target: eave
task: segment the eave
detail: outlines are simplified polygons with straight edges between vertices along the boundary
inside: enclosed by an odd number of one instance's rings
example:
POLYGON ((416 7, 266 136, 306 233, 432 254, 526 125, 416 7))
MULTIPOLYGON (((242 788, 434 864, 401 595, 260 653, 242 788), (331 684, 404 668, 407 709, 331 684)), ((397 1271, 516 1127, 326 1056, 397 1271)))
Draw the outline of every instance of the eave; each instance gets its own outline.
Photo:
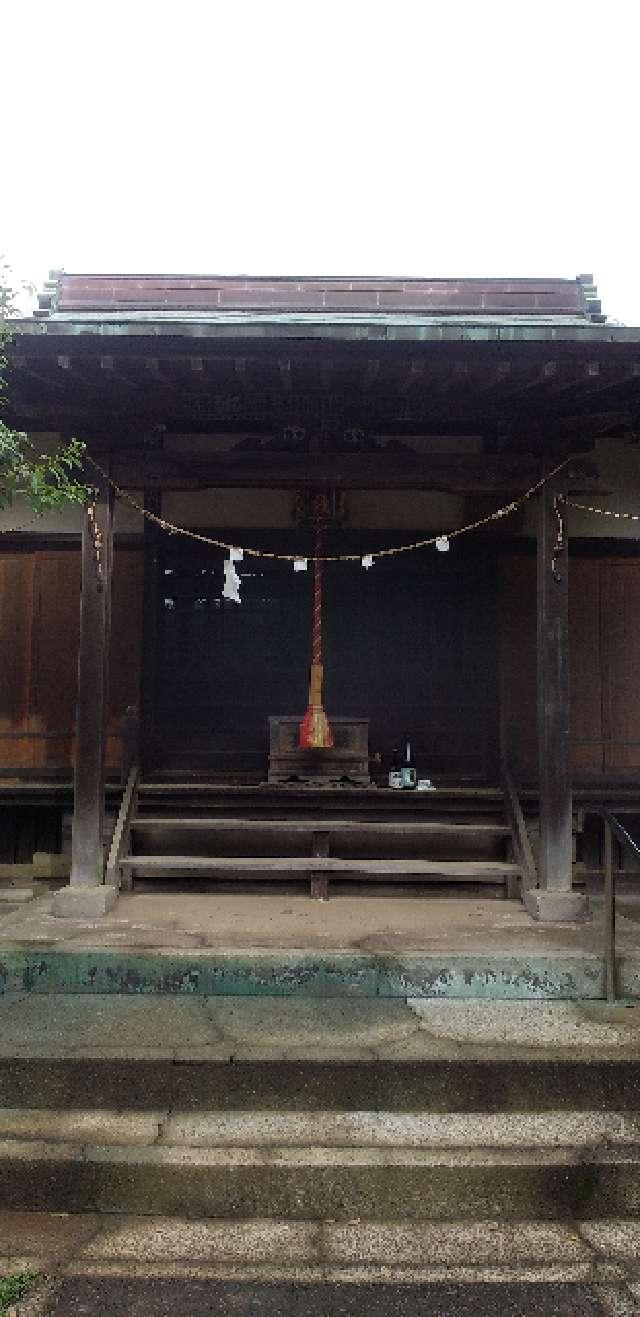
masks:
POLYGON ((16 332, 37 338, 99 337, 176 338, 317 339, 382 342, 435 342, 476 343, 480 342, 610 344, 640 343, 640 327, 628 327, 582 320, 568 320, 566 316, 540 318, 429 316, 379 313, 375 315, 268 312, 264 313, 220 312, 205 315, 199 312, 164 313, 140 311, 123 314, 83 314, 57 313, 44 319, 32 318, 14 321, 16 332))

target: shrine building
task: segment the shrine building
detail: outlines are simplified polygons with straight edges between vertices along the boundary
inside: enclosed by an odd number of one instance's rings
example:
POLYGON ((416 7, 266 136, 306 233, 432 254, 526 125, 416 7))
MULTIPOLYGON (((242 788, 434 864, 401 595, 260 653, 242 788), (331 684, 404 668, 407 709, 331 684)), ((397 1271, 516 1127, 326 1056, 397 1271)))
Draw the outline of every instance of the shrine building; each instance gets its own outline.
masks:
POLYGON ((107 911, 121 889, 156 878, 188 882, 306 882, 312 896, 338 895, 341 884, 411 883, 417 895, 464 890, 522 900, 534 919, 573 920, 588 915, 588 893, 603 877, 599 807, 607 804, 640 821, 640 330, 606 321, 591 277, 536 279, 248 278, 55 273, 11 342, 8 420, 42 446, 75 437, 86 443, 89 503, 38 519, 17 504, 0 514, 0 866, 27 866, 42 855, 59 878, 58 913, 107 911), (388 777, 408 744, 417 787, 391 788, 388 777))

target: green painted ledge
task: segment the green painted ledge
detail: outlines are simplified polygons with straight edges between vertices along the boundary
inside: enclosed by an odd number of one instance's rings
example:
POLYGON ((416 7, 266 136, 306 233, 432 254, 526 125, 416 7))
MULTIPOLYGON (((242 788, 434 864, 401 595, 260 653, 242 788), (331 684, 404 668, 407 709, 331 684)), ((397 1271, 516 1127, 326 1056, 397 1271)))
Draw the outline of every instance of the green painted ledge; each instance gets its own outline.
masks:
MULTIPOLYGON (((348 952, 275 951, 217 952, 137 951, 79 949, 75 951, 10 944, 0 949, 0 993, 142 994, 147 993, 222 996, 268 996, 388 998, 425 997, 504 999, 598 999, 604 997, 604 970, 602 957, 587 954, 521 955, 439 955, 420 953, 385 955, 348 952)), ((640 959, 622 959, 619 963, 619 993, 630 997, 640 995, 640 959)))

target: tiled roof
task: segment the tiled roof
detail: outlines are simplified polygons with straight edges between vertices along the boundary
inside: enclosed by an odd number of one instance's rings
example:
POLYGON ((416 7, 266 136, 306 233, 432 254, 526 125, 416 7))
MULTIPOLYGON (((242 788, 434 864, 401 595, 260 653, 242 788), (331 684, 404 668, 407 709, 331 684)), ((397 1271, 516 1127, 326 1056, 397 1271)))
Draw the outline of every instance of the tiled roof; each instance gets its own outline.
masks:
POLYGON ((293 312, 297 314, 354 315, 375 319, 386 314, 427 317, 503 318, 535 321, 550 318, 575 322, 604 321, 591 275, 582 275, 574 279, 482 279, 364 278, 235 276, 139 275, 78 274, 54 272, 40 297, 38 317, 127 316, 143 313, 175 319, 196 314, 211 318, 231 312, 252 315, 293 312))

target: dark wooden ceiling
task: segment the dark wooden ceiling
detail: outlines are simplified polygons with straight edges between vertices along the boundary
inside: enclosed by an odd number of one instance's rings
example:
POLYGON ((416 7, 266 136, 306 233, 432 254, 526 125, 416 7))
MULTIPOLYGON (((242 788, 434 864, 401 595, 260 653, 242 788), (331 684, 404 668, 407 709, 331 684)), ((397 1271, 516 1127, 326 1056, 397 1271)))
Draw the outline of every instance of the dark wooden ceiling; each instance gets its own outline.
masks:
POLYGON ((640 428, 640 345, 632 343, 566 342, 345 342, 235 338, 230 341, 147 334, 143 336, 57 335, 51 325, 46 336, 18 335, 11 349, 10 422, 33 431, 55 431, 83 438, 99 450, 112 449, 130 464, 130 478, 138 480, 141 466, 164 480, 243 484, 296 483, 316 477, 354 484, 429 484, 429 470, 442 488, 458 487, 437 471, 455 467, 465 487, 511 488, 544 464, 572 453, 587 453, 598 438, 630 435, 640 428), (181 459, 160 454, 167 437, 176 434, 237 436, 233 452, 181 459), (477 436, 486 458, 418 455, 402 442, 414 438, 477 436))

